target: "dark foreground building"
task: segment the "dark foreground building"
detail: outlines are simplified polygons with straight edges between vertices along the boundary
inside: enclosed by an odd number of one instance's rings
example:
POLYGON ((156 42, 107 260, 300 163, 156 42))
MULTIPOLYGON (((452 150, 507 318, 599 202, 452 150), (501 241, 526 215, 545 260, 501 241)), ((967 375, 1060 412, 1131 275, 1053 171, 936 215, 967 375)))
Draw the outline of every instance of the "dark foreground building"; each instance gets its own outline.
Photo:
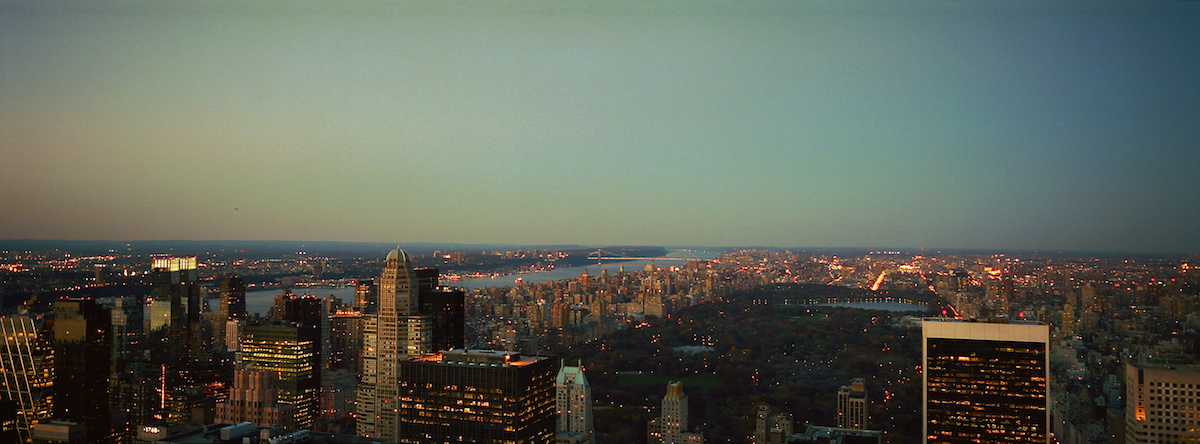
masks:
POLYGON ((555 386, 556 366, 554 361, 545 357, 519 355, 511 352, 483 350, 450 350, 400 362, 399 402, 398 407, 399 431, 397 443, 432 443, 455 442, 504 444, 553 443, 555 438, 555 386))
POLYGON ((923 323, 925 443, 969 443, 992 442, 1017 443, 1047 443, 1049 434, 1048 377, 1049 329, 1047 325, 1029 323, 942 321, 928 320, 923 323))

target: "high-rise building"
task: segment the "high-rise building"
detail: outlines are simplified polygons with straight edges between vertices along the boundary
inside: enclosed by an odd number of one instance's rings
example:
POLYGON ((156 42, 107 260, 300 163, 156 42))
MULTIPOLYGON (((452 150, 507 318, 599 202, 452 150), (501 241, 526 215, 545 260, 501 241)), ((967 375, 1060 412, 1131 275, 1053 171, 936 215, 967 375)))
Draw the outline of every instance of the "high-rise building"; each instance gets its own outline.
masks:
POLYGON ((648 444, 704 444, 704 439, 702 434, 688 431, 688 403, 687 396, 683 391, 681 381, 667 383, 667 395, 663 398, 661 406, 661 416, 652 420, 648 424, 648 444))
POLYGON ((238 319, 246 317, 246 289, 244 280, 237 276, 233 276, 223 279, 220 285, 220 297, 221 303, 220 312, 222 320, 227 320, 238 319))
POLYGON ((398 248, 388 254, 379 281, 378 313, 365 317, 364 333, 363 374, 357 397, 358 405, 358 434, 362 436, 384 438, 398 438, 398 412, 396 408, 400 375, 398 371, 400 362, 413 357, 421 356, 431 351, 430 327, 432 323, 431 317, 419 315, 419 281, 408 254, 398 248))
MULTIPOLYGON (((420 314, 429 316, 431 321, 430 330, 431 351, 441 351, 465 348, 465 296, 462 291, 454 290, 442 290, 432 289, 428 291, 420 291, 420 314)), ((431 269, 434 273, 438 273, 436 269, 431 269)))
POLYGON ((54 395, 53 381, 54 351, 51 345, 54 323, 39 315, 0 316, 0 376, 0 399, 13 402, 17 411, 15 429, 21 443, 31 439, 33 426, 40 421, 50 419, 54 395))
POLYGON ((355 281, 355 298, 353 307, 363 313, 372 314, 377 312, 378 288, 373 279, 366 279, 355 281))
POLYGON ((852 380, 850 385, 840 387, 837 398, 837 427, 851 429, 867 429, 867 410, 868 402, 864 379, 857 378, 852 380))
POLYGON ((330 336, 328 340, 330 345, 329 368, 333 370, 343 369, 355 374, 360 374, 362 370, 362 360, 364 317, 361 312, 354 310, 340 310, 335 312, 330 320, 330 336))
POLYGON ((567 366, 563 365, 558 373, 555 384, 557 421, 556 430, 557 436, 556 441, 560 443, 583 444, 590 444, 594 442, 594 437, 591 390, 581 366, 567 366))
POLYGON ((242 364, 246 369, 278 372, 279 403, 296 406, 296 426, 303 428, 311 428, 317 408, 319 383, 316 378, 317 364, 317 345, 308 333, 308 329, 295 323, 289 322, 283 324, 267 325, 248 325, 243 330, 242 353, 242 364))
POLYGON ((293 428, 297 425, 297 406, 279 403, 278 372, 267 370, 235 369, 233 384, 228 401, 216 404, 216 423, 235 424, 247 421, 261 427, 279 426, 293 428))
POLYGON ((109 407, 113 414, 113 423, 124 437, 126 441, 136 436, 136 427, 149 423, 154 412, 152 389, 155 385, 154 381, 147 378, 144 351, 144 309, 138 297, 114 298, 107 307, 111 314, 112 336, 112 359, 109 371, 109 407))
POLYGON ((93 442, 101 442, 110 436, 110 423, 108 395, 112 347, 112 321, 110 312, 91 299, 70 299, 55 301, 54 344, 55 353, 54 376, 55 397, 53 403, 53 419, 70 421, 83 424, 86 431, 86 439, 93 442))
POLYGON ((1127 363, 1125 372, 1126 384, 1125 432, 1127 444, 1156 443, 1185 443, 1200 442, 1200 419, 1195 418, 1200 409, 1200 365, 1195 365, 1189 360, 1151 359, 1135 363, 1127 363))
POLYGON ((508 443, 552 443, 555 439, 554 390, 555 380, 554 361, 545 357, 525 356, 503 351, 473 350, 454 350, 430 354, 400 362, 400 372, 403 376, 399 382, 397 443, 425 443, 466 442, 499 444, 508 443))
POLYGON ((204 303, 198 282, 196 257, 157 257, 152 259, 151 272, 152 288, 146 330, 150 337, 151 355, 155 357, 156 363, 177 364, 186 364, 194 358, 198 351, 193 349, 197 342, 200 323, 200 310, 204 303))
POLYGON ((928 320, 922 323, 924 373, 923 410, 924 441, 928 443, 967 443, 990 442, 1023 443, 1047 443, 1049 432, 1048 381, 1049 329, 1047 325, 1034 323, 974 322, 949 320, 943 321, 928 320))

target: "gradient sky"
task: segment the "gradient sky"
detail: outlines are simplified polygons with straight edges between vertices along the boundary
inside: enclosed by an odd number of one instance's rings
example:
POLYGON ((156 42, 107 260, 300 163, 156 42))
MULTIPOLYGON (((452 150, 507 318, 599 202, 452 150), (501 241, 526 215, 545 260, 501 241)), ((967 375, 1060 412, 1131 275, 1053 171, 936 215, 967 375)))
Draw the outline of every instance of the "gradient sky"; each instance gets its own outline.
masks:
POLYGON ((0 1, 0 238, 302 240, 543 244, 609 244, 812 247, 976 248, 1200 253, 1200 2, 845 1, 779 2, 498 1, 494 2, 109 2, 106 6, 0 1))

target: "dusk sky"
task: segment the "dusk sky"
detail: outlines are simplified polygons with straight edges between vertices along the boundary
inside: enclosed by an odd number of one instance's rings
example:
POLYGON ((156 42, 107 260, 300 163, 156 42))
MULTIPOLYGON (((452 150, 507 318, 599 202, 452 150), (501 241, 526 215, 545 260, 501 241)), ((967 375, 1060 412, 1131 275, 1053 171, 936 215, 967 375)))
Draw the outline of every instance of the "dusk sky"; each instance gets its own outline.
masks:
POLYGON ((110 2, 110 6, 3 0, 0 4, 0 238, 138 240, 162 239, 279 240, 541 244, 1020 249, 1200 253, 1200 2, 847 1, 783 2, 634 1, 206 2, 110 2))

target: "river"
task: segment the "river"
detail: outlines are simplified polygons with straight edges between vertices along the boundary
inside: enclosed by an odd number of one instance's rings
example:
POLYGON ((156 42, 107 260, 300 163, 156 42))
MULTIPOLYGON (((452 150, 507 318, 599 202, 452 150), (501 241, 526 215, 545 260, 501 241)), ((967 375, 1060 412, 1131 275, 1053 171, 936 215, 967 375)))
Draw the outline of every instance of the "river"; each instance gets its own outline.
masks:
MULTIPOLYGON (((527 283, 538 283, 577 278, 586 270, 590 276, 598 277, 605 268, 611 274, 617 274, 623 265, 627 272, 640 271, 652 261, 634 260, 635 261, 607 262, 585 266, 567 267, 544 272, 522 273, 491 277, 464 278, 457 280, 442 279, 441 286, 462 287, 470 290, 482 288, 504 286, 513 286, 518 278, 527 283)), ((246 291, 246 309, 248 313, 256 313, 267 315, 274 303, 275 296, 282 294, 283 289, 274 289, 246 291)), ((340 299, 345 303, 353 303, 354 287, 298 287, 291 290, 296 295, 312 294, 323 298, 330 295, 340 299)), ((705 260, 714 259, 718 253, 692 250, 678 250, 670 252, 666 257, 705 260)), ((655 261, 655 267, 682 266, 689 262, 680 260, 655 261)), ((219 298, 209 301, 214 312, 219 310, 219 298)))
MULTIPOLYGON (((620 272, 622 265, 627 272, 639 271, 652 262, 644 260, 634 260, 617 262, 603 262, 586 266, 566 267, 543 272, 522 273, 491 277, 463 278, 455 281, 442 279, 442 285, 472 289, 503 286, 513 286, 518 278, 527 283, 539 283, 576 278, 583 274, 585 269, 591 277, 598 277, 605 268, 611 275, 620 272)), ((701 260, 710 260, 716 257, 718 253, 689 250, 678 250, 669 252, 665 257, 701 260)), ((682 260, 654 261, 656 267, 683 266, 689 262, 682 260)))

